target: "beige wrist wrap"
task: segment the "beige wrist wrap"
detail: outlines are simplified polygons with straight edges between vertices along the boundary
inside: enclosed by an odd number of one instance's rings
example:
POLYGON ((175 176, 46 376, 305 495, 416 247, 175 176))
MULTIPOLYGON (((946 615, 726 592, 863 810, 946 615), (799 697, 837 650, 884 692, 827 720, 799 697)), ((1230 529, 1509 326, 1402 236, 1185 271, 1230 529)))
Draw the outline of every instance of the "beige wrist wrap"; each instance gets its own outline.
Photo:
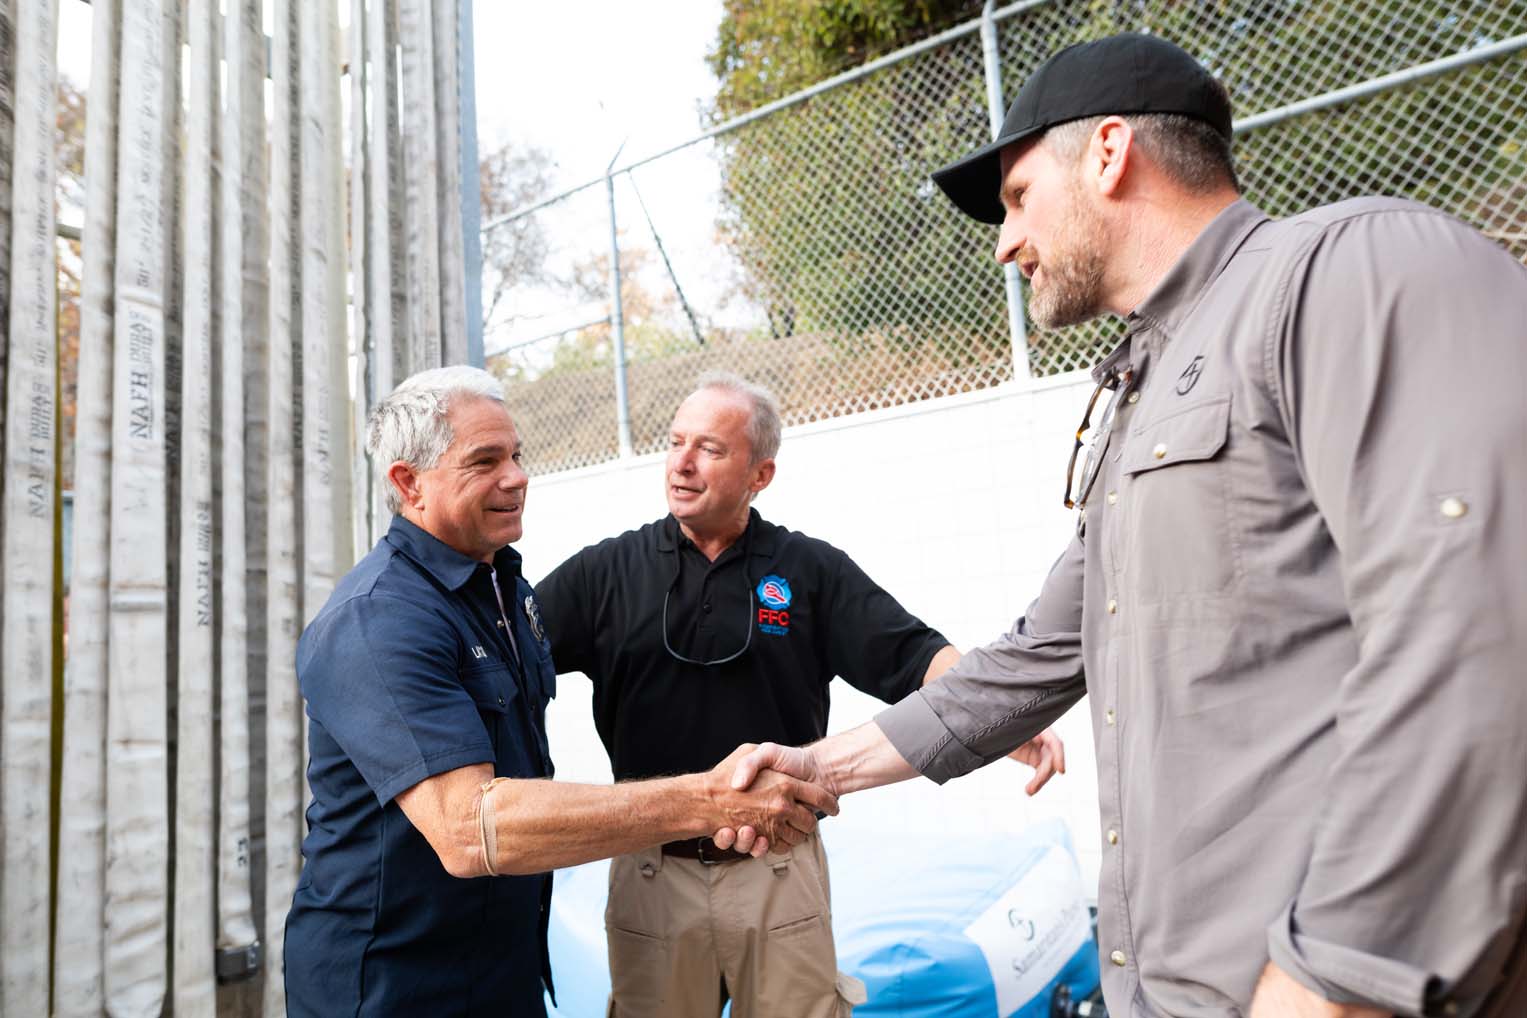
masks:
POLYGON ((504 777, 497 777, 481 785, 477 807, 478 833, 487 876, 499 876, 494 863, 497 850, 497 836, 493 805, 490 798, 491 790, 496 786, 511 779, 504 777))

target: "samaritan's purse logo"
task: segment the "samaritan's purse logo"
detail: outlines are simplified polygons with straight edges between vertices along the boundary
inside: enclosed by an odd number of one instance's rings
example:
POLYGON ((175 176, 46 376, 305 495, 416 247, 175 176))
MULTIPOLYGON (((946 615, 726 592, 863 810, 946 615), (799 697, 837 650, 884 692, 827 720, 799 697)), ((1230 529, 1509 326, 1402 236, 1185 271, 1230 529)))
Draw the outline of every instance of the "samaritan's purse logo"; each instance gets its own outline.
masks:
POLYGON ((788 609, 792 601, 792 592, 789 582, 783 577, 771 574, 761 579, 755 591, 761 604, 758 610, 757 620, 760 632, 775 635, 788 635, 790 622, 788 609))

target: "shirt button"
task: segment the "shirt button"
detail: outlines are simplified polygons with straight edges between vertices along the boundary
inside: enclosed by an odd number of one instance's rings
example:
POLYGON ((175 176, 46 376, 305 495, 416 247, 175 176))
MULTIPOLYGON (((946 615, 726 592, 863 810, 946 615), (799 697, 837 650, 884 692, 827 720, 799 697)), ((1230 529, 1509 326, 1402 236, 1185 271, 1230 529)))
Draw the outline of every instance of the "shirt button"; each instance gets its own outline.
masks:
POLYGON ((499 706, 504 706, 506 703, 505 699, 502 695, 498 695, 497 702, 499 706))
POLYGON ((1118 499, 1117 492, 1111 491, 1106 494, 1106 500, 1109 505, 1115 505, 1118 499))
POLYGON ((1126 957, 1122 951, 1114 950, 1110 955, 1110 960, 1116 967, 1124 967, 1127 962, 1126 957))
POLYGON ((1440 502, 1440 511, 1443 516, 1449 519, 1458 519, 1467 514, 1469 506, 1462 500, 1451 495, 1440 502))
POLYGON ((708 613, 712 612, 712 608, 711 603, 707 602, 702 605, 703 612, 708 613))
POLYGON ((1137 403, 1140 398, 1140 393, 1137 389, 1130 392, 1126 399, 1127 403, 1132 404, 1137 403))
POLYGON ((1116 599, 1108 599, 1107 606, 1106 606, 1108 614, 1113 615, 1117 613, 1117 609, 1118 607, 1116 599))
POLYGON ((1110 726, 1115 725, 1115 712, 1111 707, 1105 711, 1105 723, 1110 726))
POLYGON ((1119 838, 1118 832, 1113 829, 1109 829, 1106 834, 1106 839, 1110 845, 1117 845, 1119 838))
POLYGON ((505 628, 505 624, 504 620, 500 619, 495 622, 496 627, 501 629, 505 628))
POLYGON ((1167 453, 1167 446, 1163 443, 1158 443, 1152 450, 1152 456, 1157 459, 1163 459, 1167 453))

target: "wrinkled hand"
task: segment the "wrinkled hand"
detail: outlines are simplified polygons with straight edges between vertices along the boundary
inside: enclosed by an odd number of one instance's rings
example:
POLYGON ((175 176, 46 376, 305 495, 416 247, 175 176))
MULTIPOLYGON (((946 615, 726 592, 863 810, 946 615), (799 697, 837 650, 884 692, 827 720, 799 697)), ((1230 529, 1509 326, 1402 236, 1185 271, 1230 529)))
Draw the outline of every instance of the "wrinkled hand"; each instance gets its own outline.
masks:
POLYGON ((1031 767, 1035 770, 1035 774, 1025 787, 1026 794, 1032 796, 1045 786, 1053 775, 1065 773, 1065 757, 1063 740, 1051 729, 1047 729, 1009 754, 1009 758, 1031 767))
MULTIPOLYGON (((773 773, 787 775, 822 790, 833 799, 834 808, 829 811, 830 815, 837 815, 836 791, 825 782, 815 757, 809 748, 788 747, 768 742, 759 745, 742 747, 721 765, 734 764, 734 772, 729 776, 733 789, 747 789, 758 779, 773 773)), ((721 828, 712 836, 719 848, 734 847, 737 851, 748 852, 756 858, 764 854, 770 843, 769 833, 749 824, 721 828)))
POLYGON ((707 775, 707 787, 722 823, 714 839, 720 848, 733 847, 760 857, 771 843, 797 845, 816 829, 818 811, 835 816, 838 812, 837 797, 813 782, 776 770, 761 770, 756 765, 748 770, 749 781, 739 783, 735 777, 743 771, 743 762, 757 755, 761 747, 745 744, 732 753, 707 775), (746 843, 736 834, 741 831, 749 832, 746 843))

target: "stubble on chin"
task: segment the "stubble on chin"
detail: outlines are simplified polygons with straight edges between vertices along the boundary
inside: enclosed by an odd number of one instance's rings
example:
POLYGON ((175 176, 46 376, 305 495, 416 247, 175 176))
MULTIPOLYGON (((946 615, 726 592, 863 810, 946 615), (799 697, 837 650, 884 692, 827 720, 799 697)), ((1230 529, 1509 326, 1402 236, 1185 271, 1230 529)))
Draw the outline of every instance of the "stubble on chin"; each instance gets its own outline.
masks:
POLYGON ((1056 232, 1057 242, 1040 260, 1045 285, 1031 288, 1028 310, 1035 323, 1044 329, 1056 329, 1090 320, 1102 313, 1105 248, 1107 237, 1103 222, 1085 201, 1078 188, 1072 195, 1068 214, 1056 232))

